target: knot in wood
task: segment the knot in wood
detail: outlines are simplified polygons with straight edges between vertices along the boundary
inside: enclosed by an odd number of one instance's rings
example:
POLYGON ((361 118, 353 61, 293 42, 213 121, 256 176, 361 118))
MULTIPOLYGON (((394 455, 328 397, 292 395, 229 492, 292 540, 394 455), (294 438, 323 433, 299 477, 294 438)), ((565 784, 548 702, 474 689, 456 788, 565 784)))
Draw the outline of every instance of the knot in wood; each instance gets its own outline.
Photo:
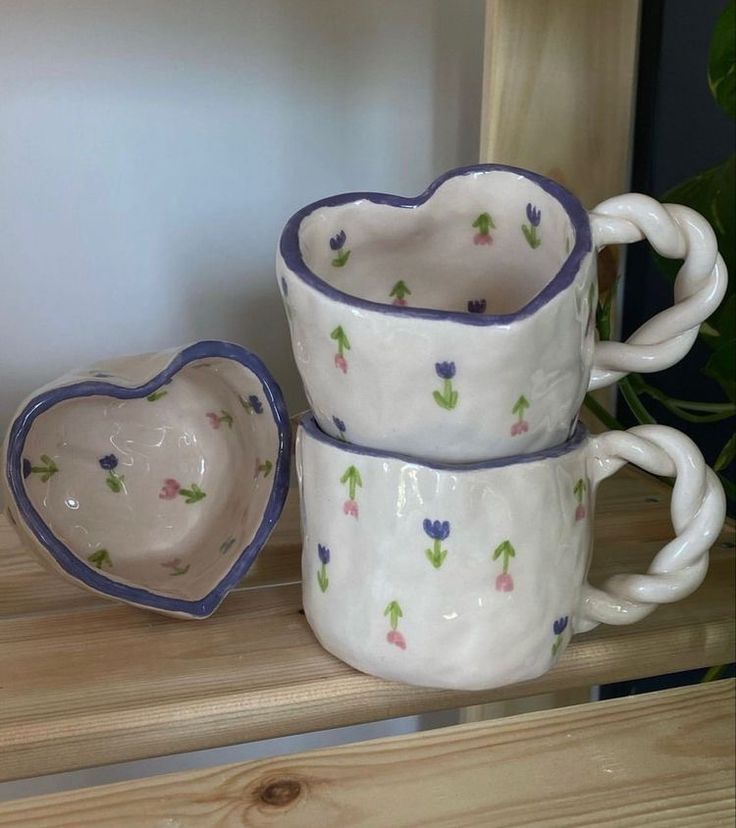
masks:
POLYGON ((287 805, 291 803, 298 797, 301 792, 301 784, 297 780, 291 779, 281 779, 263 786, 260 790, 260 799, 265 804, 278 807, 287 805))

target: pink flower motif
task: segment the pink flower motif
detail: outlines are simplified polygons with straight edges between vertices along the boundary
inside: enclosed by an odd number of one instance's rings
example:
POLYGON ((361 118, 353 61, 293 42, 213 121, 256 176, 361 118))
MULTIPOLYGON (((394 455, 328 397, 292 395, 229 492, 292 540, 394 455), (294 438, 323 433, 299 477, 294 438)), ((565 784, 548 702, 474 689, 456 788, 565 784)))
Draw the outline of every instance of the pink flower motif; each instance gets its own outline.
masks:
POLYGON ((586 515, 586 510, 585 505, 581 503, 577 505, 575 516, 575 521, 579 521, 584 519, 586 515))
POLYGON ((528 422, 524 420, 516 421, 512 426, 511 431, 511 436, 517 436, 523 433, 528 432, 529 428, 528 422))
POLYGON ((213 412, 208 412, 206 415, 210 422, 211 427, 214 429, 219 429, 221 421, 219 416, 213 412))
POLYGON ((512 576, 508 573, 502 573, 496 577, 495 587, 497 591, 510 592, 514 590, 514 584, 512 576))
POLYGON ((351 515, 357 519, 359 515, 359 510, 358 503, 354 500, 347 499, 344 503, 343 507, 343 511, 345 515, 351 515))
POLYGON ((348 365, 347 361, 344 356, 338 353, 335 356, 334 360, 335 366, 339 368, 345 375, 348 369, 348 365))
POLYGON ((493 242, 492 236, 490 234, 476 233, 473 239, 475 245, 491 245, 493 242))
POLYGON ((393 644, 403 650, 407 649, 406 648, 406 642, 401 632, 397 630, 390 630, 387 635, 386 638, 389 643, 393 644))
POLYGON ((407 306, 408 304, 405 298, 396 297, 393 301, 392 304, 395 306, 407 306))
POLYGON ((170 478, 165 480, 164 479, 164 484, 159 493, 159 499, 175 499, 182 485, 175 479, 170 478))

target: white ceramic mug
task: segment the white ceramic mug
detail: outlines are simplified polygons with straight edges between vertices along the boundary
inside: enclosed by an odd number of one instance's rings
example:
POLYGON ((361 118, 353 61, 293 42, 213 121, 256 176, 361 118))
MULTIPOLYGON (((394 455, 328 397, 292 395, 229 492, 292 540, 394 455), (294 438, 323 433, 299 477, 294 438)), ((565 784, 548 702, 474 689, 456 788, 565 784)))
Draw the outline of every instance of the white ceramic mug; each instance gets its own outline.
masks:
POLYGON ((574 633, 588 630, 600 623, 625 624, 640 620, 662 603, 678 601, 698 588, 707 571, 709 550, 723 525, 726 504, 721 484, 691 440, 671 427, 646 426, 590 437, 580 424, 567 444, 543 452, 463 466, 425 463, 340 442, 322 433, 310 415, 300 422, 296 451, 304 535, 302 563, 304 609, 309 623, 323 647, 363 672, 418 685, 474 690, 532 679, 553 667, 574 633), (655 474, 676 477, 670 508, 676 536, 657 554, 646 575, 618 575, 598 589, 585 581, 591 556, 592 524, 596 486, 628 462, 655 474))
POLYGON ((277 261, 278 281, 289 319, 294 355, 312 408, 321 428, 337 438, 386 450, 452 462, 464 462, 539 450, 564 442, 573 431, 585 391, 612 383, 629 371, 657 371, 673 365, 691 349, 701 323, 717 308, 726 290, 726 271, 710 225, 693 210, 632 193, 609 200, 587 213, 577 199, 558 184, 532 172, 500 165, 483 165, 447 172, 416 199, 375 193, 350 193, 327 198, 303 208, 290 219, 282 234, 277 261), (686 259, 675 282, 675 304, 646 323, 625 343, 595 342, 596 248, 646 237, 663 256, 686 259))

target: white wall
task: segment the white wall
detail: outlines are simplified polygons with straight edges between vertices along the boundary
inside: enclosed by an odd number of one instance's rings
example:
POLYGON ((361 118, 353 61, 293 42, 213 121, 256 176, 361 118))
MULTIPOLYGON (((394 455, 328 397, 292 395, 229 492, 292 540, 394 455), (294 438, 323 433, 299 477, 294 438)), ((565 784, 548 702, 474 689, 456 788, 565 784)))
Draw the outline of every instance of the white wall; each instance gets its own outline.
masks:
POLYGON ((478 158, 483 0, 71 0, 1 0, 0 21, 0 435, 21 398, 52 377, 105 356, 163 348, 205 337, 232 339, 260 353, 280 382, 292 412, 303 407, 303 395, 289 349, 287 327, 273 279, 274 251, 282 225, 293 211, 317 197, 352 189, 372 189, 414 194, 442 171, 478 158))

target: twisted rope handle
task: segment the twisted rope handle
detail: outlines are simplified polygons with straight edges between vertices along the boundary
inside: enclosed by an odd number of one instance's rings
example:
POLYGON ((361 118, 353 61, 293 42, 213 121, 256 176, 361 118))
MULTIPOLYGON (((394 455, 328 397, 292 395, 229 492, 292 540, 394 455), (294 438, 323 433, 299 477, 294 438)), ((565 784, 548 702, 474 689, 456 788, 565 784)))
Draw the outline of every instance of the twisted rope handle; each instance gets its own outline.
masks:
POLYGON ((716 310, 725 295, 727 284, 727 269, 718 251, 715 235, 711 226, 700 214, 690 208, 674 204, 661 204, 652 198, 639 194, 628 194, 606 200, 593 209, 590 215, 594 242, 598 248, 611 244, 630 243, 647 238, 656 251, 665 257, 684 260, 674 283, 674 305, 654 316, 640 327, 625 343, 605 341, 596 343, 589 389, 593 390, 612 384, 633 370, 643 373, 662 370, 679 362, 688 352, 696 339, 700 325, 716 310))
POLYGON ((575 625, 576 633, 589 630, 601 623, 620 625, 633 623, 647 616, 660 604, 675 602, 689 595, 699 587, 707 573, 709 549, 716 540, 725 520, 726 504, 723 488, 715 473, 707 467, 697 446, 685 435, 667 426, 647 425, 633 428, 628 431, 609 432, 591 439, 588 449, 589 475, 593 488, 628 462, 654 474, 676 478, 670 506, 671 517, 676 536, 659 551, 645 575, 633 574, 612 576, 600 590, 588 584, 584 585, 575 625))

